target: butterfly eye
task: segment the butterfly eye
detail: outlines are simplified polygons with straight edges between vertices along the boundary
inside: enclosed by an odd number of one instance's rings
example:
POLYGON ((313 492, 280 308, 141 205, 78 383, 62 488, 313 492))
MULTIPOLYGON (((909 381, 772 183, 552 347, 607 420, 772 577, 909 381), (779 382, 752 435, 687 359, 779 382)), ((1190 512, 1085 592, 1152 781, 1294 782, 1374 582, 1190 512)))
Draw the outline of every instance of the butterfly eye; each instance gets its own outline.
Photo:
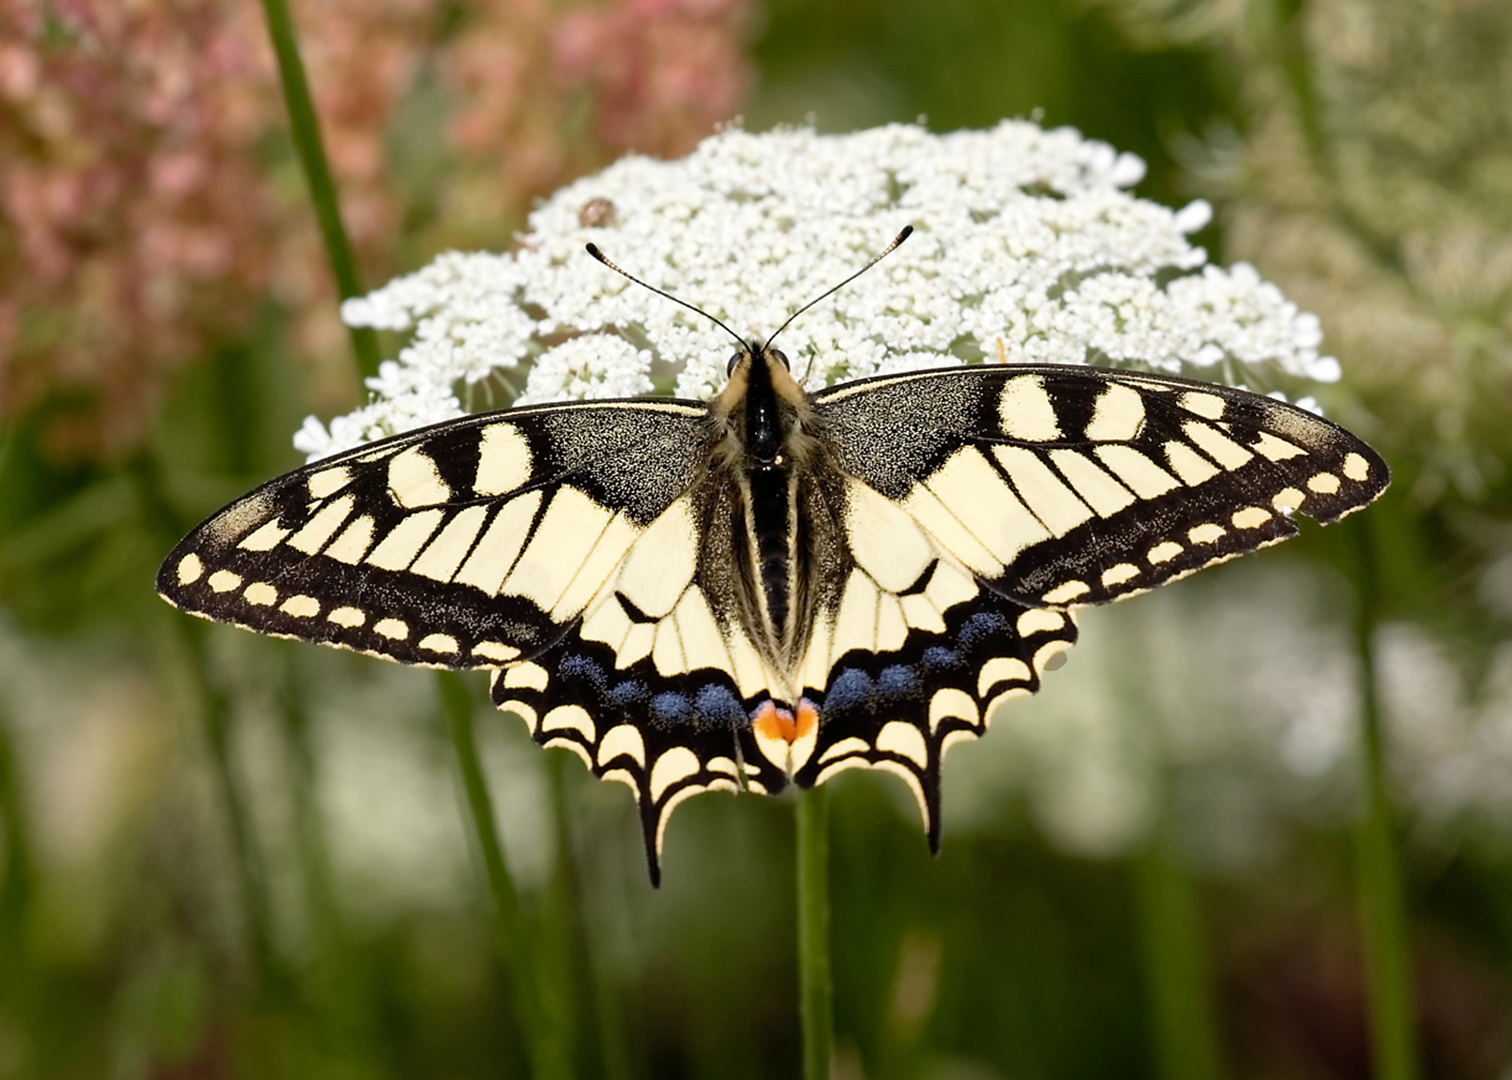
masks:
POLYGON ((791 365, 789 359, 781 350, 771 349, 770 354, 783 364, 784 368, 791 370, 791 365))
POLYGON ((736 366, 745 355, 744 351, 738 351, 730 357, 727 366, 727 376, 732 375, 736 366))

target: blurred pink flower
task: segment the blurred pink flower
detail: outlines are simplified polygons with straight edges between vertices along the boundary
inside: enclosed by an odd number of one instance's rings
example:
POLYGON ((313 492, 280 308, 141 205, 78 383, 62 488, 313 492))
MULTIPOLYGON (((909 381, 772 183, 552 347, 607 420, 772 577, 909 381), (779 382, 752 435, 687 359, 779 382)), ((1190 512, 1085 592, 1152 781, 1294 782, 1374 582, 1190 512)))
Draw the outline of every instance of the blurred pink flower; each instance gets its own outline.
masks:
MULTIPOLYGON (((48 407, 47 446, 64 457, 109 455, 137 444, 172 373, 238 333, 269 296, 292 315, 295 344, 328 372, 327 385, 349 385, 349 359, 304 182, 286 139, 287 119, 259 5, 226 0, 0 0, 0 404, 0 419, 48 407)), ((541 0, 500 0, 470 4, 444 40, 439 0, 326 0, 296 6, 294 14, 348 231, 369 276, 390 272, 408 220, 425 223, 406 240, 423 251, 454 243, 507 242, 531 200, 627 148, 668 155, 684 151, 733 112, 750 79, 740 40, 747 0, 612 0, 603 7, 562 12, 541 0), (427 72, 445 89, 451 152, 425 192, 402 188, 388 157, 394 126, 427 72), (409 215, 409 198, 428 211, 409 215), (574 117, 593 116, 589 131, 574 117)))

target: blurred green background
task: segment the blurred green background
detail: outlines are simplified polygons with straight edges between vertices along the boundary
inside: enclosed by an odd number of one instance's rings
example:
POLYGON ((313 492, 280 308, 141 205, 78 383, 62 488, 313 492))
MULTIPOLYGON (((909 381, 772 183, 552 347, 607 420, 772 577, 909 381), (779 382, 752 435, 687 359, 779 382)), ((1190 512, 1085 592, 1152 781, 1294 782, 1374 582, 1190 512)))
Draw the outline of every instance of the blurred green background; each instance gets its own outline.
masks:
MULTIPOLYGON (((1199 240, 1223 263, 1247 260, 1321 321, 1346 374, 1322 404, 1392 462, 1396 484, 1366 515, 1114 609, 1088 612, 1069 664, 947 765, 944 854, 930 859, 909 797, 891 777, 850 773, 833 784, 831 841, 837 1078, 1355 1078, 1373 1073, 1357 866, 1366 676, 1382 726, 1402 864, 1421 1076, 1493 1080, 1512 1076, 1512 86, 1512 9, 1501 0, 840 0, 622 0, 576 9, 506 0, 305 0, 294 8, 349 228, 370 285, 447 248, 506 244, 533 198, 628 149, 676 155, 729 116, 842 130, 922 116, 935 131, 1029 115, 1140 154, 1151 168, 1137 193, 1175 205, 1207 197, 1217 214, 1199 240)), ((0 0, 0 1074, 0 1078, 501 1078, 530 1072, 433 674, 193 622, 163 606, 150 587, 160 556, 203 515, 298 460, 289 439, 304 415, 350 409, 360 393, 284 118, 258 7, 228 0, 0 0)), ((663 888, 649 889, 629 799, 490 709, 475 677, 476 737, 547 997, 585 1078, 795 1076, 797 1053, 792 800, 698 798, 669 828, 663 888)))

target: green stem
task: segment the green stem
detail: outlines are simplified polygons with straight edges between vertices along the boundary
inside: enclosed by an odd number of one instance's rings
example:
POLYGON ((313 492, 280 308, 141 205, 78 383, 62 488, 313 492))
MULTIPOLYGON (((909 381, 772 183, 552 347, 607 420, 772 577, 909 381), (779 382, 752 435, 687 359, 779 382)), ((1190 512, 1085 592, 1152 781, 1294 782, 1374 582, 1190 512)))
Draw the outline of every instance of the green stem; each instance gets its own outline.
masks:
POLYGON ((1169 842, 1159 835, 1134 860, 1139 918, 1145 956, 1144 968, 1152 1006, 1160 1077, 1164 1080, 1217 1080, 1222 1074, 1204 937, 1197 898, 1190 877, 1169 851, 1169 842))
POLYGON ((9 730, 8 717, 0 705, 0 836, 4 839, 0 852, 0 956, 4 955, 8 946, 20 948, 24 935, 27 913, 33 889, 33 866, 13 741, 9 730))
POLYGON ((832 1033, 832 989, 829 948, 828 838, 828 808, 826 791, 822 786, 799 792, 797 819, 797 886, 800 1005, 804 1080, 827 1080, 830 1072, 832 1033))
POLYGON ((271 926, 271 909, 266 876, 247 806, 248 799, 231 761, 231 700, 209 679, 203 627, 181 618, 173 621, 189 655, 188 670, 191 676, 206 740, 231 839, 239 887, 245 909, 249 949, 258 983, 266 992, 276 981, 271 926))
MULTIPOLYGON (((363 294, 352 248, 343 224, 336 192, 327 161, 293 23, 285 0, 262 0, 270 37, 278 63, 283 94, 290 120, 292 137, 302 164, 329 262, 341 297, 345 299, 363 294)), ((349 332, 360 372, 365 376, 376 375, 380 359, 377 337, 370 328, 352 327, 349 332)))
POLYGON ((1378 618, 1375 553, 1367 519, 1354 524, 1359 556, 1358 601, 1355 635, 1360 677, 1362 757, 1366 800, 1365 817, 1358 834, 1356 851, 1376 1075, 1379 1080, 1415 1080, 1419 1073, 1409 948, 1400 861, 1395 839, 1394 816, 1387 779, 1385 738, 1380 718, 1373 639, 1378 618))
POLYGON ((478 757, 473 727, 471 698, 458 676, 444 672, 438 674, 438 685, 446 713, 467 800, 473 833, 493 900, 495 941, 512 982, 520 1028, 524 1035, 535 1076, 541 1080, 565 1080, 572 1075, 570 1047, 560 1038, 558 1026, 550 1024, 518 893, 505 861, 491 800, 478 757))

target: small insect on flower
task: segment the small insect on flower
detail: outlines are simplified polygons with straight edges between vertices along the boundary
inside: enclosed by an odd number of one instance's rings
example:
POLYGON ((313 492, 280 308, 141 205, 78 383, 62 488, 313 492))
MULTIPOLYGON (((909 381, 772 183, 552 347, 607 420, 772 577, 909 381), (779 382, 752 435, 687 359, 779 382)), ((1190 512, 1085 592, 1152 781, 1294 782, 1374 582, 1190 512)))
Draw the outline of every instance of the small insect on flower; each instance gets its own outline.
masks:
MULTIPOLYGON (((554 402, 450 419, 324 458, 270 482, 208 519, 168 556, 157 582, 166 600, 193 614, 426 666, 491 669, 494 703, 524 717, 536 742, 573 749, 596 775, 628 784, 637 800, 653 882, 671 810, 706 789, 774 793, 790 782, 809 788, 850 767, 882 768, 901 776, 917 797, 932 847, 940 844, 940 764, 950 745, 982 735, 1000 702, 1038 690, 1041 675, 1076 638, 1075 608, 1119 599, 1296 534, 1295 512, 1329 523, 1371 502, 1389 483, 1388 467, 1365 443, 1315 414, 1258 393, 1156 373, 1024 361, 1010 320, 990 329, 993 363, 923 367, 911 346, 884 372, 808 390, 773 340, 738 336, 712 400, 653 398, 554 402)), ((690 333, 612 295, 604 324, 655 326, 662 348, 686 348, 690 333)), ((946 269, 907 250, 874 272, 905 288, 946 269)), ((765 155, 716 173, 723 192, 787 175, 765 155)), ((1111 196, 1131 171, 1093 153, 1111 179, 1090 186, 1108 220, 1128 211, 1111 196)), ((1134 256, 1147 269, 1099 287, 1148 302, 1158 262, 1134 256)), ((793 323, 805 359, 831 365, 832 347, 793 323)), ((523 255, 494 284, 528 300, 523 255)), ((912 299, 931 326, 948 310, 924 287, 912 299)), ((949 219, 955 194, 937 195, 914 222, 949 219)), ((634 250, 647 262, 688 238, 677 231, 634 250)), ((782 261, 781 233, 762 232, 755 258, 782 261)), ((436 314, 447 305, 414 289, 404 304, 436 314)), ((705 248, 722 233, 713 214, 697 230, 705 248)), ((865 320, 848 292, 847 333, 865 320)), ((621 208, 640 203, 599 177, 621 208)), ((371 299, 359 316, 383 319, 383 301, 371 299)), ((970 297, 974 312, 991 289, 985 282, 970 297)), ((555 348, 587 350, 584 333, 555 348)), ((451 265, 453 289, 468 277, 451 265)))

